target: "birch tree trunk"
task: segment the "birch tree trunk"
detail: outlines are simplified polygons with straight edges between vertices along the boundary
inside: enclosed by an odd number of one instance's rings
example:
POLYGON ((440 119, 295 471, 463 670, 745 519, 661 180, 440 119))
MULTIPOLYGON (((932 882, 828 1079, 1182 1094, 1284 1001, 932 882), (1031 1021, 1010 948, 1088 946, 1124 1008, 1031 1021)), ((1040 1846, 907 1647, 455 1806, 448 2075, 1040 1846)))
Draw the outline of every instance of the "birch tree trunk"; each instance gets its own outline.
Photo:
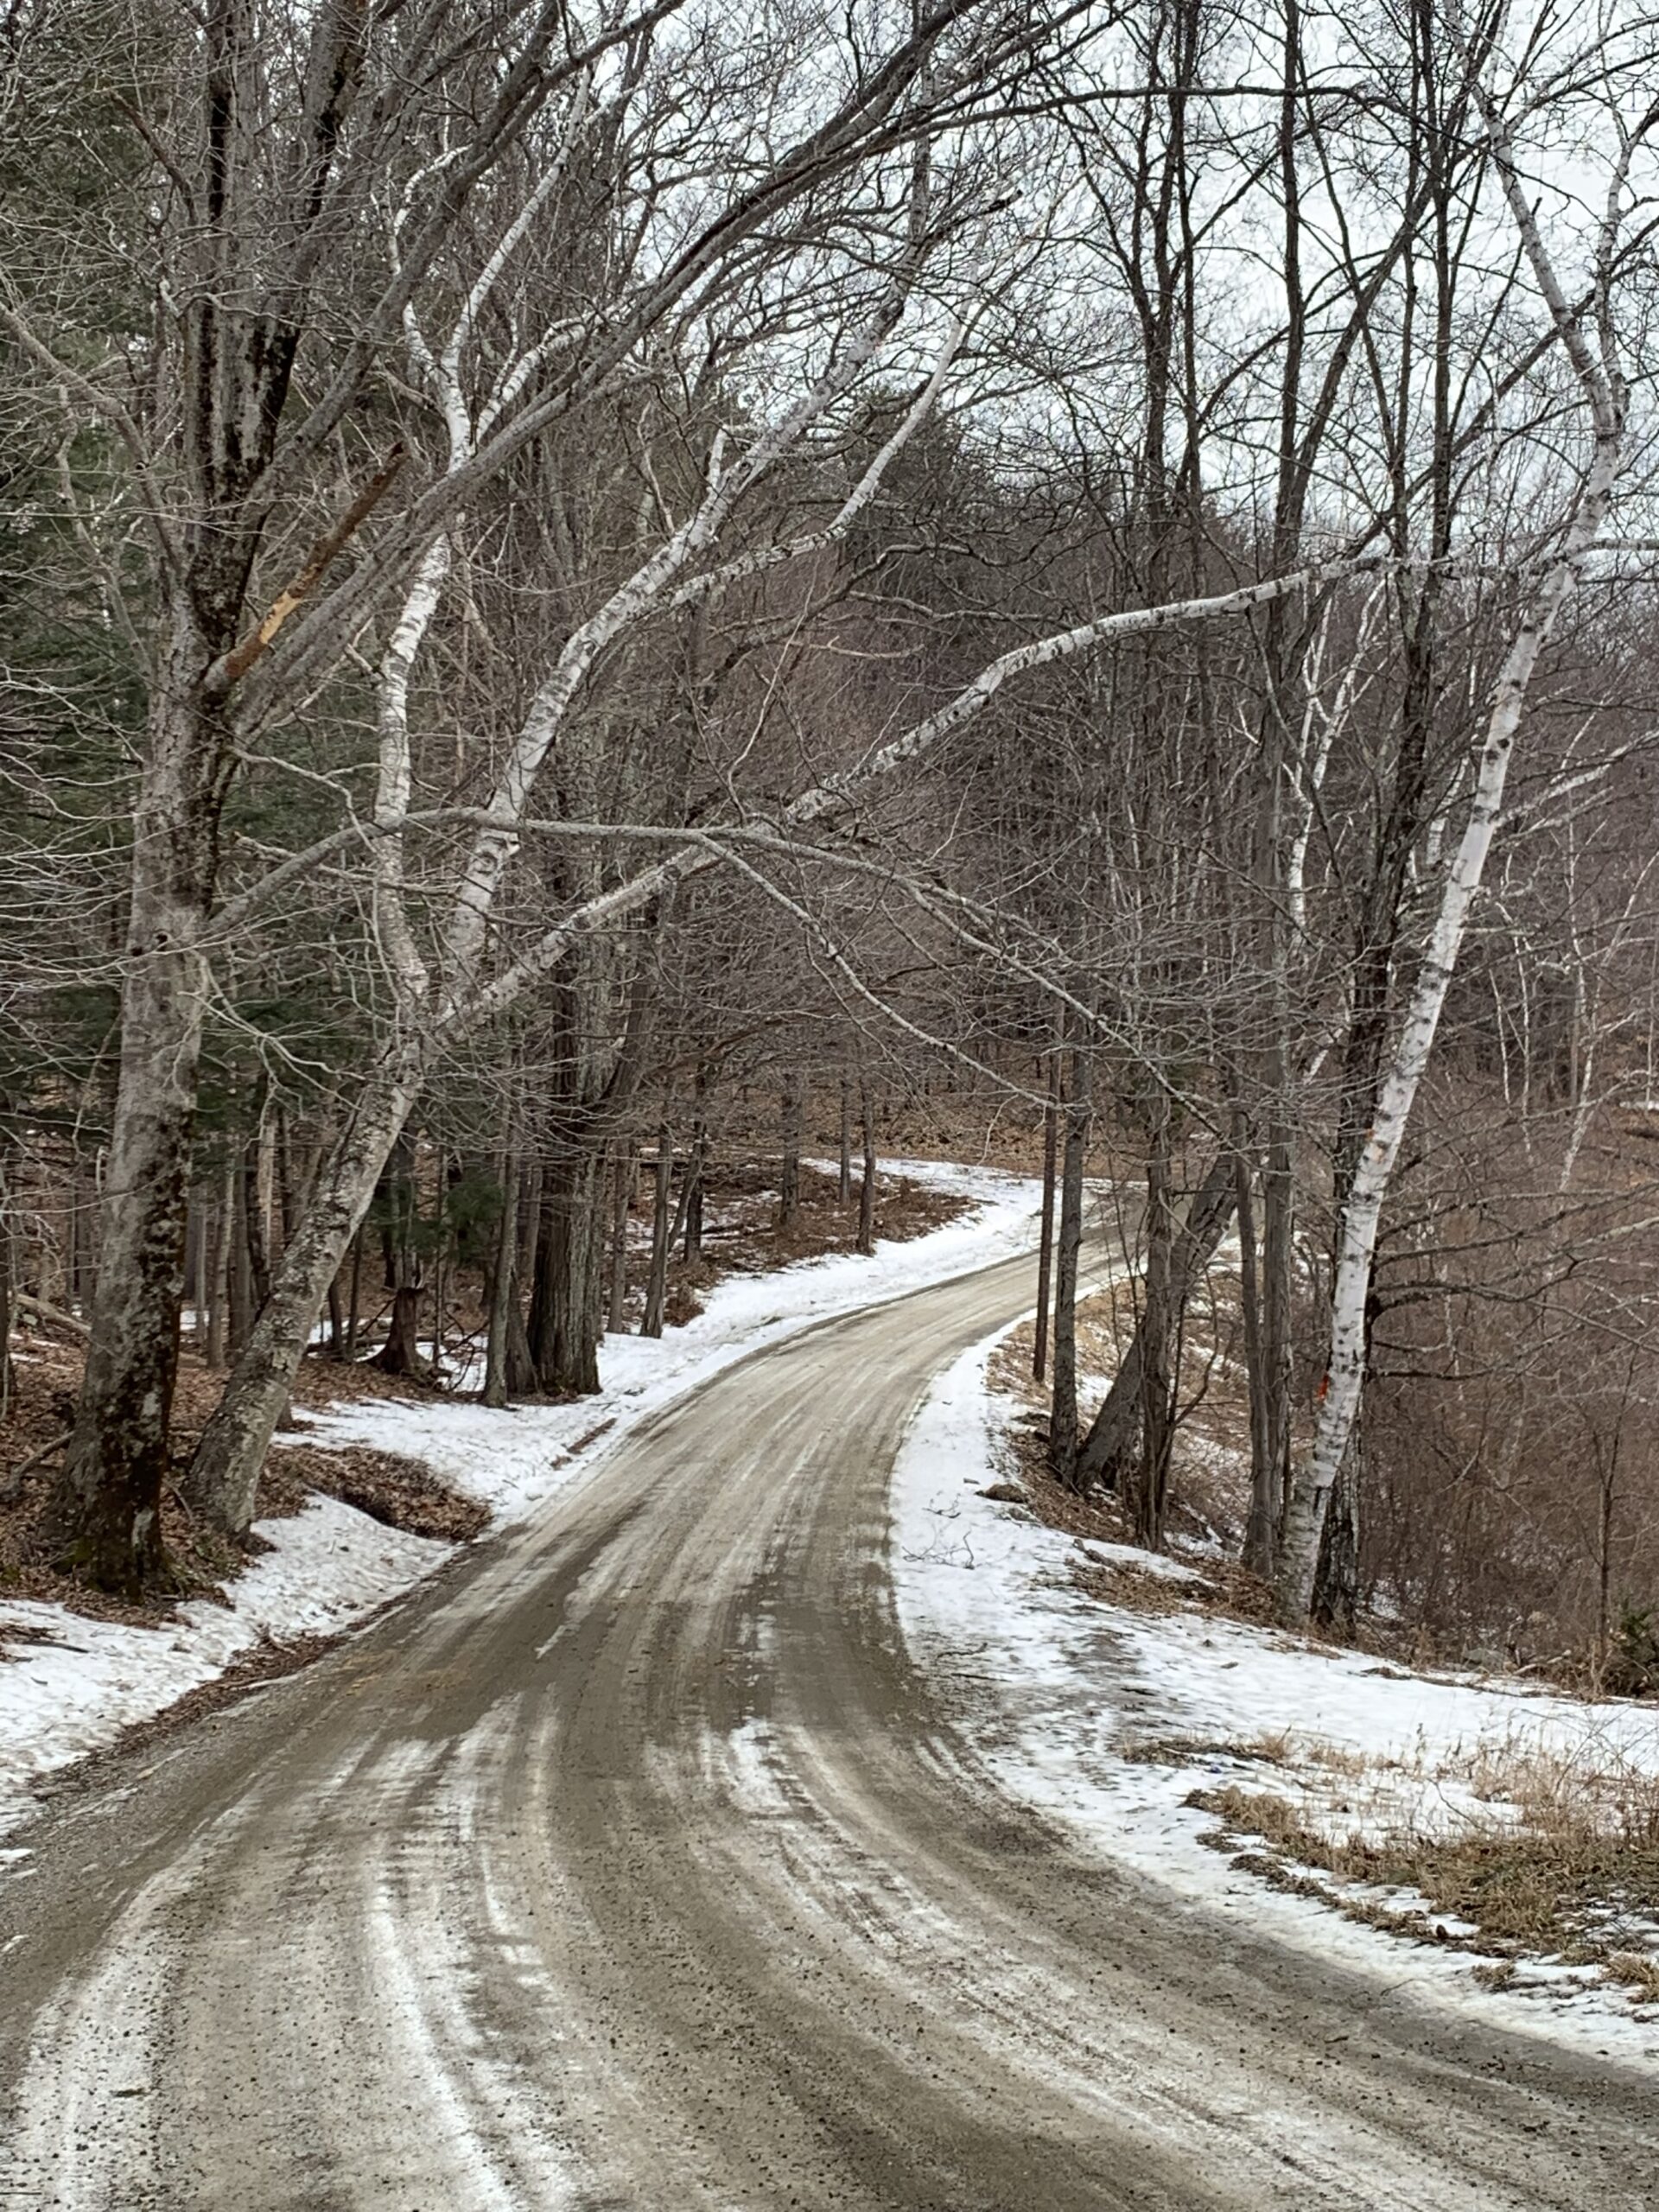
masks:
POLYGON ((1598 350, 1593 348, 1567 296, 1539 226, 1535 201, 1518 174, 1507 124, 1479 83, 1475 92, 1521 245, 1588 406, 1593 433, 1592 450, 1573 512, 1497 677, 1465 831, 1445 871, 1434 925, 1344 1203, 1332 1309, 1329 1352, 1315 1437, 1306 1463, 1297 1471, 1287 1507, 1277 1593, 1281 1619, 1297 1626, 1307 1619, 1330 1497, 1353 1441, 1364 1377, 1368 1312, 1379 1222, 1499 819, 1509 770, 1534 674, 1588 550, 1601 532, 1622 462, 1628 391, 1616 348, 1610 292, 1626 199, 1626 177, 1639 134, 1624 133, 1597 239, 1595 295, 1598 350))
POLYGON ((1309 1616, 1323 1529, 1331 1496, 1352 1440, 1363 1382, 1367 1310, 1379 1222, 1500 815, 1505 785, 1534 671, 1575 577, 1580 557, 1598 534, 1610 502, 1619 454, 1619 428, 1605 432, 1599 423, 1597 452, 1562 553, 1554 560, 1510 648, 1496 683, 1467 823, 1444 878, 1432 936, 1384 1078, 1344 1206, 1331 1319, 1329 1350, 1315 1437, 1306 1461, 1295 1473, 1287 1512, 1277 1588, 1279 1612, 1286 1625, 1300 1625, 1309 1616))
MULTIPOLYGON (((1348 1033, 1343 1057, 1333 1158, 1338 1239, 1343 1212, 1342 1196, 1350 1190, 1376 1106, 1387 1046, 1391 998, 1415 841, 1424 824, 1431 723, 1440 706, 1435 673, 1440 574, 1432 570, 1414 607, 1405 641, 1406 668, 1398 747, 1369 880, 1363 889, 1351 972, 1348 1033)), ((1343 1635, 1351 1630, 1358 1611, 1360 1569, 1360 1446, 1356 1431, 1334 1488, 1321 1541, 1313 1608, 1318 1620, 1343 1635)), ((1450 544, 1450 485, 1437 481, 1432 545, 1443 556, 1450 544)), ((1450 478, 1444 436, 1437 443, 1437 478, 1450 478)), ((1450 372, 1444 360, 1435 369, 1438 384, 1450 372)), ((1450 402, 1442 393, 1438 402, 1443 416, 1450 402)), ((1339 1249, 1332 1252, 1333 1273, 1340 1260, 1339 1249)))
POLYGON ((1319 1626, 1343 1638, 1351 1636, 1357 1620, 1361 1592, 1360 1539, 1360 1488, 1363 1427, 1361 1405, 1326 1510, 1310 1606, 1311 1616, 1319 1626))

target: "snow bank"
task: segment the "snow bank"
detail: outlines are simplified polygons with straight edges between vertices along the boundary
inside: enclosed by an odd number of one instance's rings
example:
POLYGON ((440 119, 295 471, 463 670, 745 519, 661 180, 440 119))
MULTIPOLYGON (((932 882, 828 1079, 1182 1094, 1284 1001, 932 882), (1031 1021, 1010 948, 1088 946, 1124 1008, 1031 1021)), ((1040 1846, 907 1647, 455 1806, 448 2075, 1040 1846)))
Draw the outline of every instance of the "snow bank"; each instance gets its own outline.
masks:
POLYGON ((259 1531, 276 1548, 253 1560, 234 1586, 230 1608, 201 1599, 183 1604, 179 1620, 152 1628, 86 1619, 54 1604, 0 1601, 0 1633, 10 1646, 0 1666, 0 1828, 28 1813, 29 1782, 111 1742, 123 1727, 156 1714, 194 1688, 212 1681, 266 1638, 280 1641, 340 1630, 432 1571, 453 1548, 387 1528, 333 1497, 318 1495, 294 1517, 259 1523, 259 1531))
POLYGON ((1419 1675, 1195 1611, 1150 1614, 1102 1602, 1075 1587, 1069 1566, 1094 1554, 1151 1565, 1127 1547, 1085 1544, 977 1494, 995 1479, 1007 1402, 988 1392, 985 1367, 1001 1331, 951 1366, 918 1413, 894 1472, 890 1546, 899 1621, 918 1661, 945 1681, 978 1685, 970 1694, 994 1715, 982 1757, 1003 1788, 1067 1824, 1090 1849, 1214 1910, 1418 1990, 1431 2001, 1478 2008, 1507 2025, 1569 2035, 1600 2050, 1659 2058, 1659 2024, 1640 2021, 1611 1991, 1582 1986, 1572 1969, 1529 1974, 1526 1991, 1485 1991, 1471 1980, 1474 1956, 1452 1949, 1410 1948, 1306 1899, 1274 1891, 1203 1842, 1216 1821, 1184 1802, 1192 1791, 1226 1782, 1277 1790, 1277 1771, 1245 1766, 1227 1749, 1281 1736, 1384 1770, 1384 1787, 1459 1815, 1459 1785, 1445 1777, 1484 1745, 1535 1748, 1659 1773, 1659 1730, 1650 1707, 1582 1702, 1492 1680, 1419 1675), (1179 1766, 1126 1757, 1141 1742, 1190 1745, 1179 1766))
MULTIPOLYGON (((1028 1245, 1040 1186, 1002 1172, 929 1162, 889 1161, 883 1169, 977 1202, 961 1219, 909 1243, 880 1242, 873 1257, 838 1255, 719 1284, 701 1316, 657 1340, 610 1337, 601 1348, 601 1392, 574 1404, 490 1410, 474 1403, 373 1400, 344 1405, 306 1422, 307 1444, 370 1446, 424 1461, 447 1483, 490 1507, 499 1524, 522 1520, 594 1468, 601 1451, 636 1421, 751 1351, 820 1320, 993 1262, 1028 1245)), ((257 1524, 270 1547, 228 1588, 229 1607, 196 1599, 180 1607, 180 1619, 151 1629, 90 1620, 53 1604, 0 1600, 0 1832, 32 1811, 31 1785, 219 1675, 261 1642, 346 1630, 424 1578, 451 1554, 451 1545, 398 1533, 333 1498, 317 1496, 296 1516, 257 1524)))

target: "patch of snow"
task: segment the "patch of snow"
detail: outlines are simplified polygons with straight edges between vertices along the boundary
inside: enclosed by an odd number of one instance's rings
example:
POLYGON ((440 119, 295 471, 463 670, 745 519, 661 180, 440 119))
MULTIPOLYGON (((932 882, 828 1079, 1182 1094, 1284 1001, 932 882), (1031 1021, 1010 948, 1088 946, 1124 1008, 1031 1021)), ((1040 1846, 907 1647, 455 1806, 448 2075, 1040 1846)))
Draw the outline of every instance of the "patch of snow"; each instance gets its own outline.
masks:
POLYGON ((1096 1538, 1076 1539, 1076 1550, 1085 1560, 1096 1565, 1122 1567, 1173 1582, 1205 1586, 1203 1574, 1167 1554, 1150 1553, 1141 1548, 1096 1538))
MULTIPOLYGON (((370 1446, 423 1461, 446 1483, 489 1507, 498 1524, 521 1521, 596 1467, 602 1452, 637 1421, 751 1352, 826 1319, 993 1263, 1029 1246, 1041 1187, 1029 1178, 944 1163, 891 1160, 883 1168, 975 1202, 961 1218, 911 1242, 879 1242, 874 1255, 836 1255, 719 1284, 696 1319, 655 1339, 610 1336, 601 1348, 601 1393, 572 1404, 490 1410, 474 1402, 377 1399, 351 1402, 303 1420, 307 1444, 370 1446)), ((142 1628, 85 1618, 54 1604, 0 1599, 0 1832, 33 1811, 32 1786, 218 1676, 260 1643, 348 1630, 435 1570, 454 1548, 391 1529, 332 1497, 315 1496, 297 1516, 258 1522, 256 1532, 272 1547, 228 1587, 229 1607, 199 1599, 182 1604, 178 1620, 142 1628)))
POLYGON ((1286 1736, 1371 1766, 1392 1760, 1417 1791, 1438 1795, 1455 1818, 1458 1786, 1444 1776, 1489 1744, 1623 1761, 1630 1769, 1659 1774, 1659 1733, 1650 1707, 1583 1702, 1475 1676, 1430 1676, 1196 1611, 1149 1615, 1097 1600, 1077 1587, 1072 1571, 1081 1553, 1130 1550, 1075 1539, 979 1495, 999 1477, 1009 1402, 988 1390, 986 1367, 1002 1330, 945 1370, 917 1414, 894 1471, 889 1530, 892 1570, 900 1625, 920 1665, 961 1688, 991 1722, 976 1752, 1004 1789, 1065 1822, 1090 1850, 1241 1923, 1414 1989, 1427 2002, 1478 2009, 1508 2026, 1572 2037, 1600 2050, 1659 2059, 1659 2025, 1638 2019, 1617 1994, 1575 1971, 1530 1961, 1509 1990, 1485 1990, 1472 1980, 1478 1958, 1449 1944, 1409 1948, 1310 1899, 1272 1890, 1204 1841, 1217 1823, 1184 1800, 1224 1780, 1279 1790, 1278 1770, 1245 1767, 1230 1748, 1286 1736), (1179 1766, 1130 1757, 1137 1741, 1190 1745, 1179 1766))
POLYGON ((452 1487, 490 1508, 503 1523, 520 1521, 566 1484, 606 1427, 606 1440, 740 1359, 819 1321, 992 1263, 1028 1247, 1041 1191, 1036 1181, 1001 1172, 929 1161, 893 1160, 884 1170, 978 1201, 959 1219, 912 1241, 879 1241, 874 1256, 835 1254, 756 1275, 734 1275, 715 1285, 697 1317, 654 1339, 627 1334, 606 1336, 600 1347, 601 1391, 570 1404, 490 1410, 479 1404, 377 1399, 346 1403, 304 1421, 307 1444, 369 1446, 422 1459, 452 1487))
POLYGON ((789 1818, 794 1809, 779 1778, 780 1760, 772 1730, 766 1721, 752 1717, 728 1732, 708 1732, 704 1740, 704 1762, 711 1775, 717 1775, 731 1801, 751 1820, 781 1820, 789 1818))
POLYGON ((177 1619, 151 1628, 84 1618, 55 1604, 0 1600, 0 1639, 8 1648, 0 1662, 0 1829, 28 1813, 29 1785, 50 1772, 109 1744, 128 1726, 153 1717, 189 1691, 215 1679, 266 1638, 280 1641, 345 1629, 427 1574, 448 1555, 451 1546, 391 1529, 331 1497, 316 1495, 296 1516, 257 1523, 257 1534, 271 1545, 230 1587, 228 1608, 202 1599, 185 1602, 177 1619))

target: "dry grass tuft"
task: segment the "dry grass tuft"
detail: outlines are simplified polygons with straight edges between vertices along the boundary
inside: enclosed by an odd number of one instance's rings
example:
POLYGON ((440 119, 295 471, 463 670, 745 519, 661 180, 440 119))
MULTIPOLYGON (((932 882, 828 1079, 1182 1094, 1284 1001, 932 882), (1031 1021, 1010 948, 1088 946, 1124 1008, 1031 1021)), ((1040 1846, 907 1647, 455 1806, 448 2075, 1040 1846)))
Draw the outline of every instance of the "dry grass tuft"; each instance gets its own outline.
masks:
POLYGON ((1333 1834, 1307 1802, 1230 1784, 1194 1793, 1187 1801, 1219 1821, 1212 1841, 1260 1872, 1264 1860, 1300 1887, 1313 1869, 1333 1879, 1307 1888, 1350 1916, 1427 1941, 1452 1941, 1497 1962, 1482 1978, 1495 1987, 1513 1980, 1517 1959, 1544 1955, 1599 1970, 1605 1980, 1626 1986, 1637 2005, 1659 2004, 1659 1951, 1633 1948, 1659 1925, 1659 1780, 1624 1762, 1499 1745, 1482 1747, 1469 1761, 1465 1777, 1477 1779, 1492 1809, 1440 1826, 1399 1821, 1382 1833, 1333 1834), (1377 1898, 1378 1892, 1412 1892, 1421 1903, 1377 1898), (1439 1922, 1462 1923, 1453 1938, 1439 1922))
POLYGON ((1659 2005, 1659 1955, 1618 1950, 1610 1954, 1603 1963, 1609 1978, 1623 1983, 1631 1990, 1633 2002, 1641 2006, 1659 2005))

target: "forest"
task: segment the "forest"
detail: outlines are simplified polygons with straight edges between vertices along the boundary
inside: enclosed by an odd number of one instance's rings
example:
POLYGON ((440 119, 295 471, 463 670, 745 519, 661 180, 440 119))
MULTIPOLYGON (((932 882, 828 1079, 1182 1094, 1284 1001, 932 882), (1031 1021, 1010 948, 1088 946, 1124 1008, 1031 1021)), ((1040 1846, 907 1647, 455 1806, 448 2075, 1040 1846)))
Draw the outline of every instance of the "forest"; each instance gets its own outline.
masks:
POLYGON ((418 1389, 458 1388, 444 1329, 472 1331, 486 1405, 592 1393, 607 1330, 660 1332, 698 1252, 709 1179, 766 1166, 785 1224, 821 1155, 864 1249, 888 1131, 926 1119, 946 1151, 1048 1167, 1040 1269, 1051 1470, 1077 1493, 1116 1492, 1141 1543, 1163 1545, 1192 1389, 1191 1309, 1224 1272, 1249 1493, 1236 1541, 1283 1623, 1348 1633, 1362 1613, 1630 1690, 1659 1687, 1659 601, 1654 404, 1656 41, 1642 10, 1465 0, 11 0, 0 22, 0 1328, 85 1346, 79 1394, 10 1480, 28 1554, 124 1599, 165 1599, 198 1572, 167 1534, 178 1513, 222 1562, 243 1546, 302 1362, 374 1361, 418 1389), (1090 1249, 1124 1238, 1135 1329, 1103 1405, 1080 1403, 1074 1309, 1090 1249), (212 1376, 212 1410, 186 1432, 175 1408, 181 1358, 212 1376), (653 1220, 644 1267, 626 1233, 633 1201, 653 1220))

